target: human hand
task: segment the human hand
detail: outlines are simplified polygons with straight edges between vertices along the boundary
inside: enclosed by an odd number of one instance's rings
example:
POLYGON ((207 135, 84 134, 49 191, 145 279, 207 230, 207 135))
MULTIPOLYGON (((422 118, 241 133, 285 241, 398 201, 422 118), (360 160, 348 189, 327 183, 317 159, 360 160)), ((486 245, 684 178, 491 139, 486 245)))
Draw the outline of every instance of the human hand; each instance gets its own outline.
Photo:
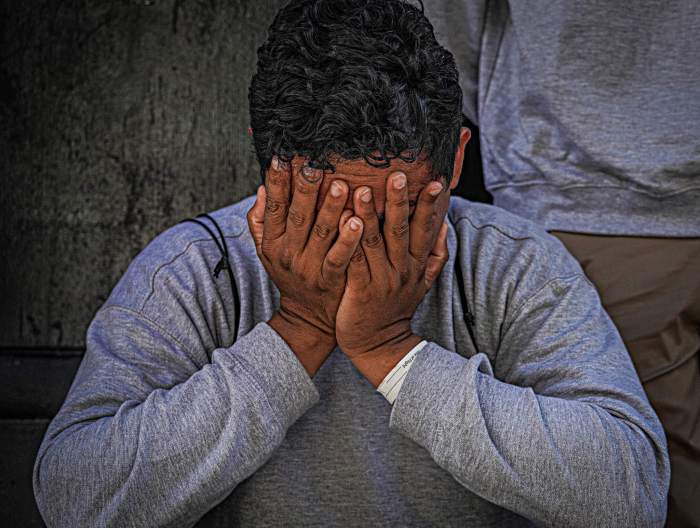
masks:
POLYGON ((437 202, 443 186, 438 182, 432 182, 424 187, 419 196, 417 206, 409 225, 408 193, 404 175, 400 173, 387 178, 384 232, 380 231, 372 194, 366 203, 360 198, 370 187, 356 188, 353 198, 355 212, 364 222, 364 231, 361 242, 348 267, 346 287, 338 309, 335 328, 338 345, 350 358, 355 366, 376 386, 386 372, 399 360, 398 352, 405 353, 422 339, 412 333, 410 323, 418 305, 439 275, 448 259, 447 236, 447 224, 441 223, 437 211, 437 202), (405 184, 395 189, 393 182, 396 175, 405 184))
POLYGON ((248 213, 247 217, 250 231, 255 241, 256 251, 268 274, 280 292, 280 305, 275 322, 285 323, 288 329, 295 329, 297 335, 315 331, 326 337, 323 341, 329 353, 335 346, 335 323, 337 310, 345 287, 347 265, 359 243, 363 227, 360 219, 352 216, 352 211, 344 210, 348 189, 344 181, 334 182, 317 216, 316 203, 324 171, 301 167, 301 163, 289 164, 275 158, 267 171, 265 185, 258 188, 255 204, 248 213), (292 184, 295 188, 290 203, 290 193, 292 184), (335 197, 334 189, 340 192, 335 197))

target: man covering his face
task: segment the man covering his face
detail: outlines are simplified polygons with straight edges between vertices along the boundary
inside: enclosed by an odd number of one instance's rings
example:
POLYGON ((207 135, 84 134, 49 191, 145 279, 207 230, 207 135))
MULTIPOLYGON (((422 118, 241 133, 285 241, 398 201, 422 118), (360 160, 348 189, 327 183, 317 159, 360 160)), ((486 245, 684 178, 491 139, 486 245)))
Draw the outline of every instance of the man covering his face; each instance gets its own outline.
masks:
MULTIPOLYGON (((461 126, 462 97, 452 55, 435 41, 431 25, 419 8, 399 0, 293 0, 275 16, 249 91, 252 137, 264 181, 255 195, 210 214, 223 233, 216 241, 194 222, 179 224, 161 234, 137 257, 89 326, 86 356, 60 412, 51 424, 37 456, 33 481, 41 513, 51 526, 192 526, 211 510, 232 526, 530 526, 661 526, 670 473, 665 438, 617 332, 580 267, 557 240, 532 223, 497 208, 449 196, 459 178, 469 131, 461 126)), ((216 235, 215 227, 208 219, 201 222, 216 235)))

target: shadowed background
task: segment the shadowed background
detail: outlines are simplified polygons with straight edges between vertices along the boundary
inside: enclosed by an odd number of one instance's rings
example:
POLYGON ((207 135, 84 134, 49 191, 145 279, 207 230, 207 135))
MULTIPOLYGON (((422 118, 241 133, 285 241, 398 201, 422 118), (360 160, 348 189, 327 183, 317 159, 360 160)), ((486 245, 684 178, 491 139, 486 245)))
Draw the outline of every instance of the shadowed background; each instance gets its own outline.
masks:
MULTIPOLYGON (((247 89, 255 67, 257 47, 263 43, 269 22, 286 0, 259 0, 23 1, 0 1, 0 294, 0 518, 6 526, 43 526, 32 496, 31 472, 36 452, 47 425, 62 403, 83 354, 87 325, 136 254, 159 232, 187 217, 214 210, 253 194, 259 182, 258 167, 248 135, 247 89)), ((457 194, 479 201, 491 201, 481 182, 478 131, 474 130, 457 194)), ((214 508, 197 526, 227 525, 214 508)))

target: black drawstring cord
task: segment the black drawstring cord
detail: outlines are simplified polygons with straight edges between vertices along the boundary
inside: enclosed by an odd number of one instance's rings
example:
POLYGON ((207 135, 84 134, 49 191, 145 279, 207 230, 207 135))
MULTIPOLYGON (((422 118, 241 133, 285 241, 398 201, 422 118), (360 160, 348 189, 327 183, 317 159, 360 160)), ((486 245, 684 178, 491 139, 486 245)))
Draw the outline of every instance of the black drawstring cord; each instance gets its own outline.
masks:
POLYGON ((228 248, 224 235, 218 223, 209 214, 203 213, 194 218, 184 219, 180 223, 190 222, 198 224, 207 231, 216 244, 221 254, 221 258, 217 263, 213 271, 214 278, 217 278, 222 270, 226 269, 228 273, 235 312, 234 317, 234 342, 237 338, 239 329, 240 302, 238 291, 230 263, 228 248), (220 241, 211 229, 203 222, 195 218, 206 218, 213 223, 221 239, 220 241))
POLYGON ((222 258, 217 264, 214 271, 214 277, 218 278, 220 271, 228 265, 227 261, 227 257, 225 252, 219 241, 216 236, 206 224, 200 221, 193 218, 189 218, 182 221, 180 223, 190 222, 195 223, 203 227, 209 234, 212 238, 216 244, 222 256, 222 258))
POLYGON ((227 243, 223 233, 218 223, 207 213, 203 213, 197 216, 209 219, 214 225, 221 238, 221 244, 223 245, 224 255, 223 259, 224 263, 223 266, 227 270, 229 277, 234 305, 235 314, 234 325, 234 341, 238 336, 238 320, 240 316, 240 301, 231 265, 227 243))
POLYGON ((474 335, 474 331, 473 327, 475 323, 475 318, 469 307, 466 295, 463 289, 464 283, 461 267, 457 261, 455 268, 457 276, 458 288, 463 309, 463 318, 465 322, 476 353, 478 353, 478 347, 474 335))

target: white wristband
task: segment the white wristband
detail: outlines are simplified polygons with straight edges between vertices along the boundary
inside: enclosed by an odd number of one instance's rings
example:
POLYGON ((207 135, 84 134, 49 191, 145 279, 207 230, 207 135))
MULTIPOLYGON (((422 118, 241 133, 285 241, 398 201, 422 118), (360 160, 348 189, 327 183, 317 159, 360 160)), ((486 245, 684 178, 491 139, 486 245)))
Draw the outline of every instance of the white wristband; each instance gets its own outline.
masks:
POLYGON ((398 394, 407 373, 408 373, 418 351, 428 342, 424 340, 411 349, 387 375, 379 385, 376 390, 382 394, 392 405, 398 394))

